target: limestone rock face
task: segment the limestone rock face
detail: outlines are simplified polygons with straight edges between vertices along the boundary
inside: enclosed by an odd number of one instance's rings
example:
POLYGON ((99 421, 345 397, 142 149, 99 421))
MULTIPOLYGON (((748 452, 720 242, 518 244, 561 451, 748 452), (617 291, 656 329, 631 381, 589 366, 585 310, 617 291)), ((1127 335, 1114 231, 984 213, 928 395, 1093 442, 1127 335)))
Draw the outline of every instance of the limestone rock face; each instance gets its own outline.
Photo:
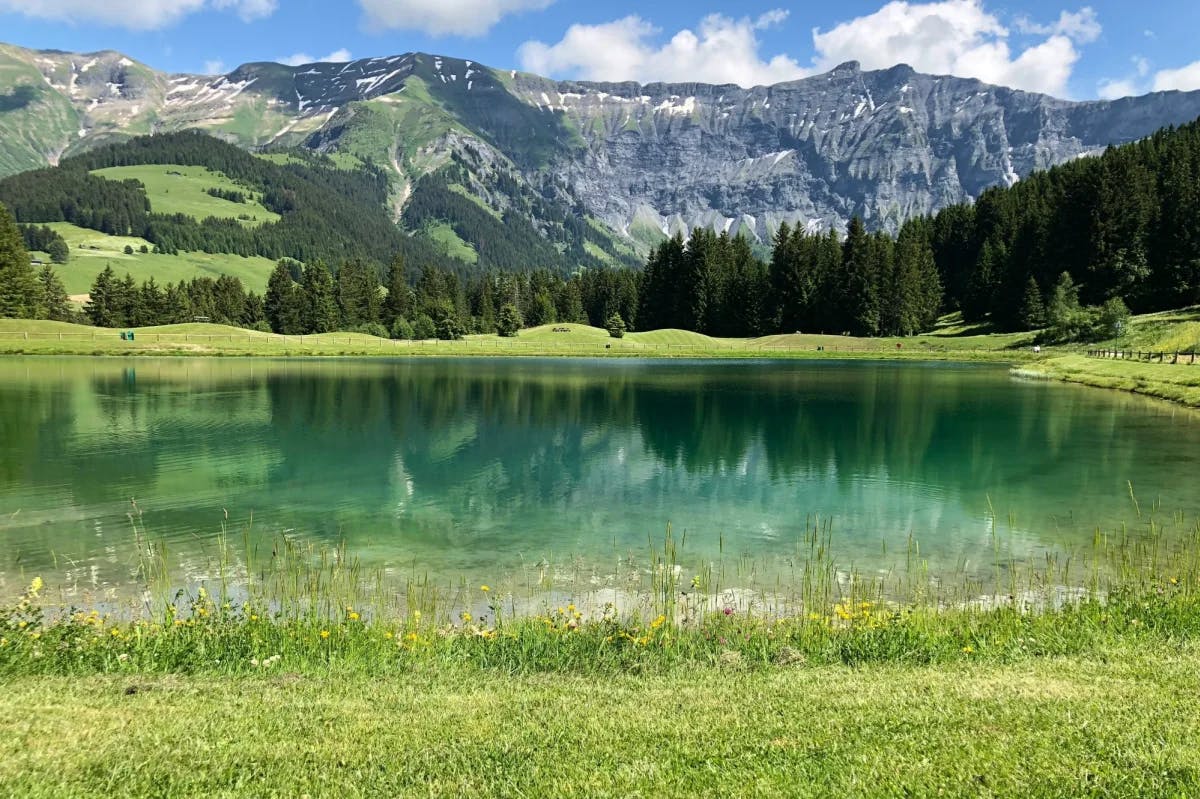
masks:
POLYGON ((853 62, 805 80, 747 89, 731 85, 561 82, 457 59, 417 53, 339 63, 302 65, 247 64, 224 76, 166 75, 113 52, 82 55, 0 46, 0 76, 0 174, 56 161, 59 156, 131 135, 196 127, 249 148, 300 146, 381 166, 394 176, 397 219, 422 175, 445 168, 456 169, 456 183, 498 213, 527 213, 540 231, 538 199, 598 220, 641 252, 662 236, 706 226, 768 241, 781 222, 818 229, 841 228, 856 214, 871 228, 895 230, 905 219, 974 198, 991 185, 1010 185, 1030 173, 1200 117, 1200 92, 1170 92, 1106 102, 1071 102, 954 77, 925 75, 905 66, 866 72, 853 62))

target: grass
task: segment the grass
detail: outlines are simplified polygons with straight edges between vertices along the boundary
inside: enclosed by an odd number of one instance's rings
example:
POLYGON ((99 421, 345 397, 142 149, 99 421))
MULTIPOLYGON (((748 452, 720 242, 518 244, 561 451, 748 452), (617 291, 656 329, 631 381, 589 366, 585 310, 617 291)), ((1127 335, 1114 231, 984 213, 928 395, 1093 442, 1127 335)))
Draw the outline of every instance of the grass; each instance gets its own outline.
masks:
POLYGON ((117 181, 135 179, 143 184, 153 212, 163 214, 183 214, 199 221, 209 217, 236 219, 243 216, 254 217, 243 222, 247 227, 280 220, 280 216, 261 205, 254 191, 236 183, 221 173, 200 166, 156 165, 118 167, 96 170, 93 174, 106 179, 117 181), (242 204, 211 196, 206 191, 211 188, 240 192, 247 195, 248 201, 242 204))
POLYGON ((238 277, 248 291, 264 292, 274 263, 268 259, 257 257, 246 258, 231 254, 212 254, 200 252, 183 252, 178 255, 144 254, 138 250, 144 245, 153 250, 152 244, 140 238, 111 236, 67 223, 51 223, 47 225, 64 237, 70 249, 70 259, 67 264, 55 267, 70 295, 78 296, 87 294, 97 275, 110 265, 122 279, 127 271, 139 284, 152 277, 161 285, 202 277, 216 278, 224 274, 238 277), (135 253, 127 255, 124 251, 125 246, 131 246, 135 253))
POLYGON ((297 676, 282 669, 233 681, 208 677, 26 677, 9 680, 0 696, 0 779, 12 794, 27 797, 190 796, 761 796, 1187 796, 1200 791, 1200 724, 1192 700, 1200 688, 1195 647, 1146 643, 1084 657, 1055 658, 1016 665, 966 664, 951 669, 922 667, 798 667, 746 673, 736 668, 709 666, 656 676, 613 675, 601 685, 583 676, 503 676, 439 670, 364 676, 297 676))
POLYGON ((1074 354, 1051 358, 1020 370, 1025 374, 1095 387, 1121 390, 1153 397, 1192 407, 1200 407, 1200 362, 1193 366, 1091 358, 1084 355, 1074 354))
POLYGON ((300 795, 778 795, 1187 796, 1200 789, 1200 722, 1192 702, 1200 682, 1200 529, 1172 519, 1168 531, 1149 518, 1108 538, 1098 533, 1092 551, 1048 564, 1006 565, 987 586, 963 583, 959 596, 999 597, 1000 602, 956 601, 913 570, 894 599, 882 592, 882 578, 848 572, 826 559, 823 536, 815 530, 794 591, 804 605, 779 614, 722 607, 721 564, 689 579, 673 570, 677 551, 670 532, 642 566, 648 613, 542 591, 545 608, 526 616, 509 610, 515 595, 500 586, 468 586, 449 604, 416 578, 399 594, 362 570, 345 550, 319 551, 284 538, 267 553, 234 553, 226 537, 205 587, 175 591, 163 550, 139 537, 147 602, 134 618, 47 605, 48 588, 35 577, 23 597, 0 614, 0 780, 19 796, 300 795))
POLYGON ((825 336, 791 336, 760 339, 715 339, 685 331, 659 331, 629 334, 623 339, 612 339, 605 330, 584 325, 556 324, 525 330, 515 340, 492 335, 469 336, 460 341, 395 342, 361 334, 345 333, 284 337, 218 325, 180 325, 146 328, 138 332, 134 342, 121 341, 115 330, 24 320, 0 320, 0 353, 16 354, 179 355, 259 355, 282 356, 327 355, 376 355, 481 356, 504 355, 595 357, 622 356, 697 358, 772 357, 837 358, 854 357, 1017 361, 1031 357, 1027 351, 1003 349, 970 339, 904 340, 902 349, 897 349, 894 341, 825 336), (554 328, 570 328, 568 333, 554 332, 554 328))
POLYGON ((1047 359, 1021 369, 1020 373, 1033 377, 1059 380, 1096 387, 1121 390, 1153 397, 1193 407, 1200 407, 1200 363, 1192 364, 1190 358, 1182 358, 1180 364, 1172 363, 1176 352, 1200 352, 1200 307, 1134 317, 1123 336, 1114 340, 1084 347, 1072 348, 1072 352, 1047 359), (1088 348, 1165 353, 1167 363, 1123 359, 1089 358, 1081 351, 1088 348))
POLYGON ((449 224, 444 222, 439 222, 427 225, 424 229, 424 234, 431 239, 439 244, 447 255, 470 264, 478 263, 478 254, 471 244, 463 240, 449 224))

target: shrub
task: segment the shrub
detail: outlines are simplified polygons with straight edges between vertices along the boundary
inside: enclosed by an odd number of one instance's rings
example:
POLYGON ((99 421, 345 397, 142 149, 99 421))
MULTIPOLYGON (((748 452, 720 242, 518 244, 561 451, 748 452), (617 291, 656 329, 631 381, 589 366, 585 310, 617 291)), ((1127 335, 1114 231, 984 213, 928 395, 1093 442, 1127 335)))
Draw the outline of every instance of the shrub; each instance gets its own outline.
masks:
POLYGON ((457 316, 450 314, 446 314, 436 323, 436 337, 440 340, 458 340, 462 338, 465 332, 462 325, 457 316))
POLYGON ((432 319, 427 314, 419 314, 414 321, 413 326, 413 339, 418 340, 428 340, 436 337, 436 327, 432 319))
POLYGON ((614 313, 606 320, 605 325, 609 332, 611 337, 619 339, 623 338, 627 330, 626 325, 619 313, 614 313))
POLYGON ((360 325, 354 328, 351 332, 359 333, 386 339, 391 337, 385 326, 377 322, 373 322, 360 325))
POLYGON ((392 325, 391 338, 398 340, 408 340, 414 338, 414 326, 403 317, 398 317, 392 325))

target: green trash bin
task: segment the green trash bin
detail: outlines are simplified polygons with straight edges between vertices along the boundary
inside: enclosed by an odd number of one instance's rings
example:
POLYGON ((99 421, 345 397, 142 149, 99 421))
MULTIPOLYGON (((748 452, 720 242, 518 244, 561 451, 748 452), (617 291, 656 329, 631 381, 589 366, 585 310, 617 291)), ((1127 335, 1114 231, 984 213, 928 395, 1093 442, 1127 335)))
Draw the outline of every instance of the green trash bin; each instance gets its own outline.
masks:
POLYGON ((121 331, 120 334, 120 339, 123 341, 127 340, 127 335, 126 331, 121 331))
POLYGON ((135 332, 133 331, 128 331, 128 340, 130 341, 134 341, 135 339, 135 332))

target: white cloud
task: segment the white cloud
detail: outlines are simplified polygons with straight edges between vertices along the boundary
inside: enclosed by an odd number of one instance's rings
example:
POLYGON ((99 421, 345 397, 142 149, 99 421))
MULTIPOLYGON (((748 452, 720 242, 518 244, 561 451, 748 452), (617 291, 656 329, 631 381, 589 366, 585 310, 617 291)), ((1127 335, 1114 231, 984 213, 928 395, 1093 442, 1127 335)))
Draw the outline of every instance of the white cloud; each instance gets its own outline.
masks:
POLYGON ((986 11, 981 0, 943 0, 926 4, 895 0, 874 13, 840 24, 828 31, 813 30, 817 66, 827 69, 843 61, 858 60, 868 69, 886 68, 904 62, 922 72, 972 77, 994 84, 1063 96, 1079 54, 1075 44, 1090 41, 1100 34, 1100 25, 1089 7, 1073 14, 1064 12, 1056 23, 1042 27, 1023 20, 1024 30, 1048 37, 1014 55, 1009 43, 1010 34, 996 16, 986 11))
POLYGON ((766 61, 759 54, 758 31, 781 23, 788 16, 786 11, 773 10, 757 18, 734 19, 718 14, 709 15, 702 20, 697 33, 685 28, 661 46, 652 41, 661 31, 636 15, 605 24, 571 26, 561 41, 552 45, 537 41, 526 42, 518 52, 521 63, 526 70, 543 74, 566 74, 592 80, 619 81, 624 80, 686 82, 733 83, 744 86, 771 84, 803 77, 813 72, 786 55, 778 55, 766 61))
POLYGON ((1103 79, 1098 85, 1098 96, 1104 100, 1113 100, 1125 97, 1135 96, 1143 93, 1137 81, 1132 79, 1103 79))
POLYGON ((1038 24, 1025 17, 1017 18, 1016 27, 1021 33, 1041 35, 1064 35, 1079 43, 1090 43, 1098 39, 1103 31, 1095 12, 1091 7, 1085 7, 1076 12, 1062 11, 1057 22, 1050 24, 1038 24))
POLYGON ((204 63, 203 74, 210 75, 217 75, 224 74, 226 70, 224 62, 221 60, 211 60, 204 63))
POLYGON ((1200 90, 1200 60, 1186 66, 1175 69, 1162 70, 1156 73, 1153 83, 1153 91, 1168 91, 1172 90, 1187 91, 1200 90))
POLYGON ((357 0, 365 13, 367 26, 388 29, 416 30, 435 36, 453 35, 468 36, 482 36, 503 18, 512 14, 545 9, 556 0, 357 0))
POLYGON ((213 0, 213 6, 218 9, 234 9, 242 20, 248 22, 272 16, 277 7, 277 0, 213 0))
POLYGON ((1175 69, 1160 70, 1151 77, 1151 64, 1145 57, 1135 56, 1132 60, 1134 72, 1122 78, 1101 80, 1098 86, 1098 94, 1103 99, 1116 99, 1122 97, 1141 95, 1153 91, 1191 91, 1200 90, 1200 61, 1175 69))
POLYGON ((1010 43, 1011 32, 984 5, 984 0, 938 0, 924 3, 893 0, 873 13, 844 22, 826 31, 814 29, 812 35, 815 56, 811 65, 802 65, 784 53, 768 58, 760 54, 758 31, 784 21, 788 12, 776 9, 756 19, 735 19, 717 14, 704 18, 697 32, 684 29, 662 44, 659 30, 639 15, 603 24, 571 26, 559 43, 527 42, 518 52, 522 66, 530 71, 600 80, 733 82, 745 86, 795 79, 827 70, 845 61, 858 61, 867 69, 885 69, 904 62, 922 72, 973 77, 994 84, 1064 96, 1082 45, 1098 38, 1103 30, 1092 7, 1061 12, 1056 22, 1040 23, 1021 18, 1015 26, 1021 33, 1045 38, 1015 49, 1010 43))
POLYGON ((320 58, 316 58, 304 52, 300 52, 284 57, 280 57, 276 59, 277 63, 295 67, 307 64, 315 63, 346 62, 353 60, 351 52, 344 47, 320 58))
POLYGON ((100 2, 93 0, 0 0, 0 13, 15 13, 30 17, 61 22, 95 24, 139 30, 153 30, 169 27, 189 15, 208 8, 234 11, 244 20, 249 21, 269 16, 277 6, 277 0, 185 0, 134 0, 128 3, 100 2))

